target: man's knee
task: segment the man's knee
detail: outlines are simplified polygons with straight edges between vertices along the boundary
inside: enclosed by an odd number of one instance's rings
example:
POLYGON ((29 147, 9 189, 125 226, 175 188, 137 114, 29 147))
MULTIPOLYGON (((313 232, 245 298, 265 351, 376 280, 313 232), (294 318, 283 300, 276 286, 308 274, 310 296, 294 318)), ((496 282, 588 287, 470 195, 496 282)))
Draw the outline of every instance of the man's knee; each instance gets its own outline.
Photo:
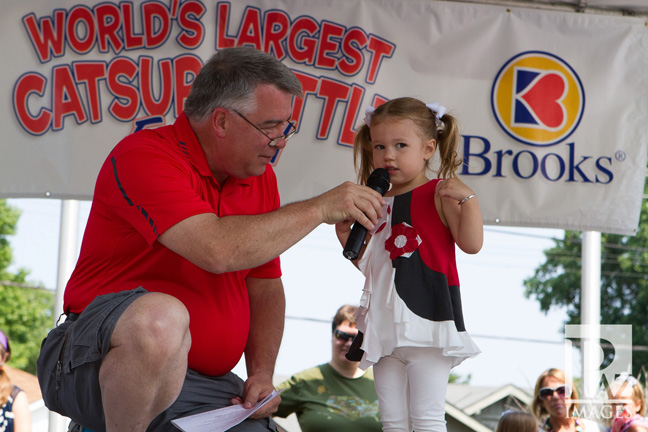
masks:
POLYGON ((190 347, 189 314, 183 303, 171 296, 159 293, 149 293, 136 299, 123 313, 116 325, 111 343, 112 346, 130 346, 134 349, 140 350, 140 354, 146 354, 149 350, 159 356, 163 355, 166 350, 170 355, 181 353, 186 356, 190 347))

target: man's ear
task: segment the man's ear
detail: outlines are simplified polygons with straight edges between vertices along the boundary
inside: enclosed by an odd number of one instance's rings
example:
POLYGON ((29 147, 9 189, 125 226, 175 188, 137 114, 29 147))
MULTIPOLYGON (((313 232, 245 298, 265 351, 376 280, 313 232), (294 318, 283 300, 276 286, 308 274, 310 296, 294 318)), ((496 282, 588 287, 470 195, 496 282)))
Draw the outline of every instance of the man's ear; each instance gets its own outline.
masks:
POLYGON ((229 111, 224 108, 217 108, 212 111, 210 119, 212 128, 215 134, 220 138, 225 137, 232 125, 230 118, 229 111))

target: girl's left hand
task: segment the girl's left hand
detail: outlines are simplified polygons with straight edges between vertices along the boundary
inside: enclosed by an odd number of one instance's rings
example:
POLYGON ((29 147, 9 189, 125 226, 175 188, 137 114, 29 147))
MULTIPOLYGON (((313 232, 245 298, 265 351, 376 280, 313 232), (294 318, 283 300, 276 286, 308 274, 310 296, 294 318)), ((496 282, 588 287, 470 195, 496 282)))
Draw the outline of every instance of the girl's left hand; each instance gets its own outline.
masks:
POLYGON ((442 219, 450 231, 455 242, 462 251, 469 254, 473 254, 479 252, 483 244, 483 223, 478 201, 476 197, 468 200, 462 205, 460 205, 462 200, 474 194, 473 190, 466 185, 459 179, 448 179, 437 183, 435 200, 441 209, 442 219))
POLYGON ((475 193, 471 189, 460 180, 455 178, 443 180, 439 183, 436 188, 436 195, 441 198, 452 198, 458 202, 475 193))

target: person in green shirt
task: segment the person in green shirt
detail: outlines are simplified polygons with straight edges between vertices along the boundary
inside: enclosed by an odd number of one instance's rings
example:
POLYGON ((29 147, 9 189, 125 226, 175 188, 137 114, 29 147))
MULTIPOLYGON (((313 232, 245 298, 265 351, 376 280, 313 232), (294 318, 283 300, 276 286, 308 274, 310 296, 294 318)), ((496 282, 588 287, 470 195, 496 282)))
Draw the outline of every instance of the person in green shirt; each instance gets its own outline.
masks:
POLYGON ((330 362, 300 372, 278 385, 277 389, 282 390, 280 406, 274 416, 285 417, 295 412, 302 432, 352 432, 382 432, 378 400, 374 385, 373 370, 362 371, 358 366, 359 362, 348 361, 345 356, 358 332, 354 316, 357 306, 345 305, 338 309, 332 323, 332 357, 330 362))

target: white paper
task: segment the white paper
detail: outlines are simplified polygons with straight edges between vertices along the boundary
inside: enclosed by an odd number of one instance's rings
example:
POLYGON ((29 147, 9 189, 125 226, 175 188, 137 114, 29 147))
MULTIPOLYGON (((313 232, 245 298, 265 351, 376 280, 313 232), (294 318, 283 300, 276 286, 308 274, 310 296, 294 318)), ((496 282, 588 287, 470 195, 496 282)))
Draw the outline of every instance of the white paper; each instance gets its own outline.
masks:
POLYGON ((223 408, 172 420, 172 424, 184 432, 224 432, 242 422, 276 396, 282 392, 275 390, 264 399, 251 408, 247 409, 240 405, 234 405, 223 408))

